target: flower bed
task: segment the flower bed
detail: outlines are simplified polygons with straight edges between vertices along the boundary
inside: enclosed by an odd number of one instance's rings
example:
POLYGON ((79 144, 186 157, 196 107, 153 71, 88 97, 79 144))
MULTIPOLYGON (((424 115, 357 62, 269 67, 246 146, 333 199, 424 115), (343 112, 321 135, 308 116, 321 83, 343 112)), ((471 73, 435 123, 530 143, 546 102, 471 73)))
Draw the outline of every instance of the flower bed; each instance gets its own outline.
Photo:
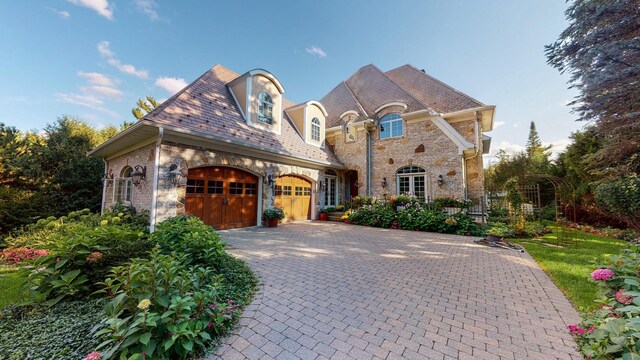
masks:
MULTIPOLYGON (((30 307, 10 308, 1 316, 9 318, 15 329, 29 329, 31 337, 42 339, 42 354, 61 347, 55 333, 29 325, 33 320, 28 309, 39 309, 44 304, 51 306, 53 313, 67 312, 68 304, 100 304, 100 309, 86 320, 92 325, 74 329, 74 337, 87 340, 71 344, 56 356, 57 359, 99 358, 104 359, 123 358, 197 358, 213 340, 227 332, 237 319, 242 307, 249 302, 257 280, 245 263, 227 254, 218 234, 198 219, 190 216, 179 216, 158 224, 154 233, 150 235, 135 223, 126 221, 121 213, 103 216, 87 214, 84 219, 70 220, 51 219, 32 230, 39 234, 48 229, 48 239, 37 239, 39 245, 46 244, 49 250, 48 255, 26 262, 33 265, 23 269, 22 275, 31 288, 30 307), (70 228, 83 230, 75 234, 66 233, 70 228)), ((32 345, 28 338, 14 334, 0 337, 0 358, 9 358, 13 354, 30 354, 32 345), (14 336, 18 340, 8 346, 14 336)), ((29 232, 20 235, 20 242, 29 245, 29 232)))
POLYGON ((640 272, 640 245, 634 244, 619 255, 612 256, 610 260, 600 268, 593 271, 591 275, 592 281, 599 286, 599 309, 583 314, 583 323, 569 326, 569 331, 574 335, 582 353, 588 358, 607 359, 633 359, 640 358, 640 272))
POLYGON ((451 215, 444 213, 440 209, 432 210, 416 202, 408 202, 404 204, 404 208, 398 210, 395 202, 384 203, 380 202, 375 202, 371 205, 365 205, 353 210, 346 221, 353 224, 385 228, 424 231, 475 236, 484 236, 484 232, 481 226, 475 222, 472 218, 463 213, 459 213, 451 215))
POLYGON ((623 230, 610 227, 601 228, 597 228, 590 225, 573 223, 565 220, 559 220, 560 223, 569 227, 588 233, 600 236, 609 237, 622 240, 631 241, 638 241, 639 237, 638 233, 633 229, 627 229, 623 230))

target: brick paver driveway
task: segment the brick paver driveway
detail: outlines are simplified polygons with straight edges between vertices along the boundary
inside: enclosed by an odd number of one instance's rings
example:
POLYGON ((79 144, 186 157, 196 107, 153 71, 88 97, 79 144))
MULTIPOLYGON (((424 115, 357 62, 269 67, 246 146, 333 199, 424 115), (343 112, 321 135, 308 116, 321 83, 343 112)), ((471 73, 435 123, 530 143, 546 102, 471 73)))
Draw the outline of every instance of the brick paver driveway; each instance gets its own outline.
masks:
POLYGON ((283 225, 275 229, 255 228, 223 232, 223 237, 233 253, 247 260, 262 280, 261 289, 254 301, 246 310, 235 333, 225 340, 215 356, 225 359, 297 358, 306 359, 398 359, 578 359, 582 357, 574 350, 575 344, 566 329, 567 324, 578 321, 578 315, 558 289, 527 254, 475 245, 470 237, 371 228, 327 222, 308 222, 283 225))

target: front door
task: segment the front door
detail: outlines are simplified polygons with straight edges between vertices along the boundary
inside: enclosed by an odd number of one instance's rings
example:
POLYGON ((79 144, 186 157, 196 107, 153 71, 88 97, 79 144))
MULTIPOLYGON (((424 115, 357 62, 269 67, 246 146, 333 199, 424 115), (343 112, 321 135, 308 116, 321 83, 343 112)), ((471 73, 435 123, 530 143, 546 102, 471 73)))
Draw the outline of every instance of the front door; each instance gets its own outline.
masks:
POLYGON ((275 206, 283 209, 285 213, 285 221, 306 220, 310 219, 311 203, 311 183, 304 179, 294 176, 281 176, 276 179, 274 198, 275 206))
POLYGON ((207 167, 189 170, 187 182, 185 210, 187 214, 195 215, 201 219, 207 224, 217 229, 227 229, 257 225, 258 177, 238 169, 222 167, 207 167))

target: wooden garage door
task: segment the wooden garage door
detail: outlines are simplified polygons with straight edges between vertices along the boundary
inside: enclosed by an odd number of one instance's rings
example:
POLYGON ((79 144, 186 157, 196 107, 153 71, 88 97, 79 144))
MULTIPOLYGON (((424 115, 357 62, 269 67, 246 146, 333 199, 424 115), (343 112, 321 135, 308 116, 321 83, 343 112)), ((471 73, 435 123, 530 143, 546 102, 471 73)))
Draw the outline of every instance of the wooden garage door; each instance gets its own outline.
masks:
POLYGON ((276 179, 275 190, 275 203, 276 207, 282 207, 286 216, 283 221, 304 220, 310 219, 311 203, 311 183, 304 179, 293 176, 281 176, 276 179))
POLYGON ((186 200, 185 209, 187 213, 197 216, 207 224, 217 229, 226 229, 257 225, 258 180, 256 176, 238 169, 222 167, 206 167, 206 168, 189 169, 186 191, 186 200))

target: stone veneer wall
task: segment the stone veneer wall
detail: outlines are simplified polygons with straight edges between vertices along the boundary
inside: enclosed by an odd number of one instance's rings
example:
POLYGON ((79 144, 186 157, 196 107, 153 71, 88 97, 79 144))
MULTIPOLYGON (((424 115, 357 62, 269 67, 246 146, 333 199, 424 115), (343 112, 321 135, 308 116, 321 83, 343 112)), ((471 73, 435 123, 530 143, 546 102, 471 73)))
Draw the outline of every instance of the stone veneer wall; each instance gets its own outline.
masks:
MULTIPOLYGON (((464 190, 462 168, 462 160, 457 147, 445 134, 430 121, 418 121, 404 124, 406 133, 402 138, 380 139, 378 133, 372 133, 372 194, 378 197, 398 195, 397 190, 396 172, 400 168, 413 165, 423 167, 427 173, 427 196, 431 197, 452 196, 464 198, 464 190), (441 173, 446 181, 442 187, 437 184, 437 178, 441 173), (382 181, 386 176, 387 184, 386 190, 382 188, 382 181)), ((366 131, 360 127, 357 132, 357 141, 349 143, 345 142, 343 133, 339 133, 328 140, 341 162, 349 168, 358 171, 358 178, 362 185, 359 190, 360 195, 367 195, 366 178, 366 131)))
MULTIPOLYGON (((153 174, 155 155, 155 143, 137 149, 109 160, 107 162, 108 171, 112 171, 115 178, 119 177, 125 166, 131 166, 132 168, 138 165, 147 167, 146 174, 146 180, 137 186, 134 186, 132 192, 132 201, 131 205, 140 210, 144 209, 149 210, 151 205, 153 190, 153 174)), ((114 181, 108 181, 106 189, 103 209, 109 209, 114 203, 113 201, 114 181)))
MULTIPOLYGON (((229 166, 245 170, 262 177, 262 210, 273 205, 273 189, 267 186, 267 174, 275 176, 286 175, 297 175, 312 181, 312 189, 316 190, 316 184, 320 175, 320 170, 290 165, 224 152, 172 143, 164 142, 161 146, 157 200, 157 207, 156 222, 184 213, 184 206, 186 190, 184 186, 174 187, 171 183, 168 176, 170 164, 176 164, 182 169, 187 169, 208 166, 229 166)), ((320 197, 316 196, 316 205, 320 197)))
MULTIPOLYGON (((483 165, 482 142, 480 139, 480 148, 477 156, 473 158, 466 160, 467 180, 467 190, 468 198, 472 200, 475 204, 479 204, 480 200, 484 198, 484 182, 483 165)), ((454 123, 453 126, 466 140, 474 144, 476 143, 476 137, 474 121, 472 120, 462 122, 454 123)))

